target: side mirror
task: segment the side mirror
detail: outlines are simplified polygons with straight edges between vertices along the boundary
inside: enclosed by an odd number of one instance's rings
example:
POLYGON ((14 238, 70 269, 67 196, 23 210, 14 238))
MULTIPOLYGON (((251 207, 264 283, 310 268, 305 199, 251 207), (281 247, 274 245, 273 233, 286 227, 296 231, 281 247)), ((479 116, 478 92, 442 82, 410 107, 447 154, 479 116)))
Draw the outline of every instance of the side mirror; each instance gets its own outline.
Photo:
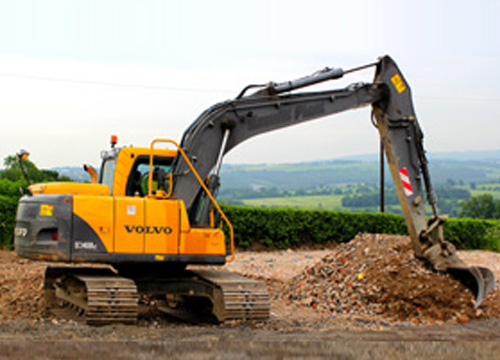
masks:
POLYGON ((27 151, 23 149, 21 149, 17 154, 18 159, 20 168, 22 172, 24 177, 28 183, 28 185, 31 185, 31 183, 28 177, 27 172, 23 164, 23 161, 27 159, 29 157, 30 153, 27 151))
POLYGON ((30 154, 29 152, 23 149, 21 149, 17 154, 18 159, 20 163, 28 158, 30 154))

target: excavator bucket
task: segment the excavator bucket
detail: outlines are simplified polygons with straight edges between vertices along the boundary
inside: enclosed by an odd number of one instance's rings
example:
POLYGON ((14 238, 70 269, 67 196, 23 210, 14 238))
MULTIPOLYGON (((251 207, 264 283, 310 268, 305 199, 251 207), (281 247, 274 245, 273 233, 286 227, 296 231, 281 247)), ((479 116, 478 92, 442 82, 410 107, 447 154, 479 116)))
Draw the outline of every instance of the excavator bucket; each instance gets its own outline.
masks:
POLYGON ((426 261, 435 271, 447 273, 467 287, 475 296, 474 307, 478 308, 491 290, 492 290, 495 284, 495 278, 493 273, 490 269, 480 266, 470 266, 463 261, 458 255, 455 246, 443 238, 444 234, 443 227, 444 219, 440 218, 436 218, 437 221, 432 222, 427 233, 418 240, 413 242, 415 254, 426 261), (424 250, 422 250, 424 246, 429 246, 424 250), (432 233, 432 237, 427 236, 432 233))
POLYGON ((475 297, 474 307, 478 308, 491 290, 493 289, 495 282, 494 274, 490 269, 479 266, 473 266, 469 267, 463 266, 457 266, 455 267, 451 266, 446 270, 451 276, 459 281, 472 291, 475 297))

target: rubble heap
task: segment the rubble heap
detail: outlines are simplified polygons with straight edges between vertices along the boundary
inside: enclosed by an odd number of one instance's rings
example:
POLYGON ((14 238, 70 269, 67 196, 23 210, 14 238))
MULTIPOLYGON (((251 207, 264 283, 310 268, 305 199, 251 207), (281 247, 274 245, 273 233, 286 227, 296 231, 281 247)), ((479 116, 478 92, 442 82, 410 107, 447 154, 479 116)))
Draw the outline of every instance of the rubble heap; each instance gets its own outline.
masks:
MULTIPOLYGON (((291 250, 274 254, 256 253, 246 257, 242 255, 228 270, 243 273, 247 276, 265 279, 273 299, 272 308, 274 313, 299 319, 301 323, 304 318, 320 321, 323 317, 363 320, 382 320, 387 323, 398 321, 408 321, 427 324, 432 323, 466 322, 472 319, 500 318, 500 294, 498 290, 487 297, 479 309, 475 311, 470 291, 449 276, 429 271, 413 254, 409 238, 402 236, 364 234, 358 236, 350 242, 339 246, 313 265, 317 258, 306 251, 297 252, 291 250)), ((0 251, 0 321, 23 320, 33 320, 51 318, 51 314, 45 310, 42 289, 45 269, 49 263, 18 258, 13 252, 0 251)))
POLYGON ((438 274, 426 268, 422 262, 414 256, 409 238, 404 236, 396 236, 377 234, 361 234, 348 243, 340 245, 315 265, 306 269, 286 284, 279 295, 298 305, 311 307, 331 317, 342 315, 381 316, 388 320, 403 321, 411 321, 415 323, 464 322, 477 318, 498 318, 500 314, 500 298, 498 291, 489 296, 478 310, 473 309, 473 294, 460 283, 446 274, 438 274))
POLYGON ((28 260, 18 258, 13 252, 1 251, 0 254, 0 320, 25 319, 37 319, 42 317, 45 312, 43 300, 43 281, 45 269, 47 264, 43 262, 35 262, 28 260))

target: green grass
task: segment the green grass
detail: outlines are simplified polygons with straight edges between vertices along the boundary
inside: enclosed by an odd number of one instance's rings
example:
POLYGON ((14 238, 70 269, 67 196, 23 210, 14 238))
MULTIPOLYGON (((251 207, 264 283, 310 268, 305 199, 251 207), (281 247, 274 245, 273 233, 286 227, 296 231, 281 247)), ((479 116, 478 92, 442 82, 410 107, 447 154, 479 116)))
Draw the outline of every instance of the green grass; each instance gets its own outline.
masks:
POLYGON ((482 195, 488 194, 492 196, 493 196, 493 198, 497 200, 500 199, 500 192, 498 191, 480 190, 472 190, 470 191, 472 196, 475 197, 482 195))
MULTIPOLYGON (((351 212, 379 212, 379 206, 367 207, 343 207, 341 200, 346 195, 315 195, 313 196, 302 196, 280 197, 267 198, 243 199, 242 201, 245 206, 260 207, 278 207, 287 208, 310 209, 320 209, 351 212)), ((385 205, 385 212, 401 214, 401 209, 399 205, 385 205)), ((426 205, 426 213, 431 215, 431 208, 426 205)))
POLYGON ((258 207, 262 206, 269 207, 288 207, 308 209, 323 209, 338 210, 342 209, 342 205, 341 200, 344 195, 317 195, 313 196, 305 196, 283 197, 269 198, 247 199, 243 200, 244 205, 258 207))
POLYGON ((496 183, 493 183, 489 184, 478 184, 475 190, 470 190, 472 196, 478 196, 486 194, 493 196, 493 198, 497 200, 500 199, 500 184, 496 183))
MULTIPOLYGON (((257 207, 284 207, 306 209, 323 209, 341 211, 357 212, 362 211, 375 212, 379 212, 379 207, 347 208, 342 206, 342 198, 346 195, 311 195, 307 196, 276 197, 270 198, 242 199, 243 205, 257 207)), ((472 196, 479 196, 485 194, 491 194, 495 200, 500 200, 500 183, 491 183, 489 184, 478 184, 476 189, 472 190, 468 185, 458 186, 470 191, 472 196)), ((400 213, 400 209, 399 205, 392 206, 386 205, 386 212, 393 212, 400 213)), ((426 206, 426 213, 431 214, 430 206, 426 206)), ((345 188, 350 184, 343 184, 345 188)), ((441 215, 447 215, 443 213, 441 215)))

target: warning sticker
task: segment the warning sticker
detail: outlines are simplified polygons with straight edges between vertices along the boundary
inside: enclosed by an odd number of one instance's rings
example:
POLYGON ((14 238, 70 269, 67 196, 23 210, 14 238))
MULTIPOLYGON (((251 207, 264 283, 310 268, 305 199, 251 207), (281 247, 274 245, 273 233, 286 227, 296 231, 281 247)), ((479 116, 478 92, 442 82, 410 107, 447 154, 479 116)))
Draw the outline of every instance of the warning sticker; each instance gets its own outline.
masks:
POLYGON ((45 204, 41 204, 40 211, 40 216, 49 216, 49 217, 53 215, 53 205, 45 204))
POLYGON ((406 86, 405 84, 399 75, 397 73, 391 77, 391 80, 395 87, 399 94, 406 90, 406 86))
POLYGON ((412 195, 413 195, 413 191, 408 172, 406 168, 401 168, 399 171, 400 178, 402 182, 403 188, 406 196, 408 197, 412 195))
POLYGON ((136 215, 136 206, 134 205, 127 205, 127 215, 136 215))

